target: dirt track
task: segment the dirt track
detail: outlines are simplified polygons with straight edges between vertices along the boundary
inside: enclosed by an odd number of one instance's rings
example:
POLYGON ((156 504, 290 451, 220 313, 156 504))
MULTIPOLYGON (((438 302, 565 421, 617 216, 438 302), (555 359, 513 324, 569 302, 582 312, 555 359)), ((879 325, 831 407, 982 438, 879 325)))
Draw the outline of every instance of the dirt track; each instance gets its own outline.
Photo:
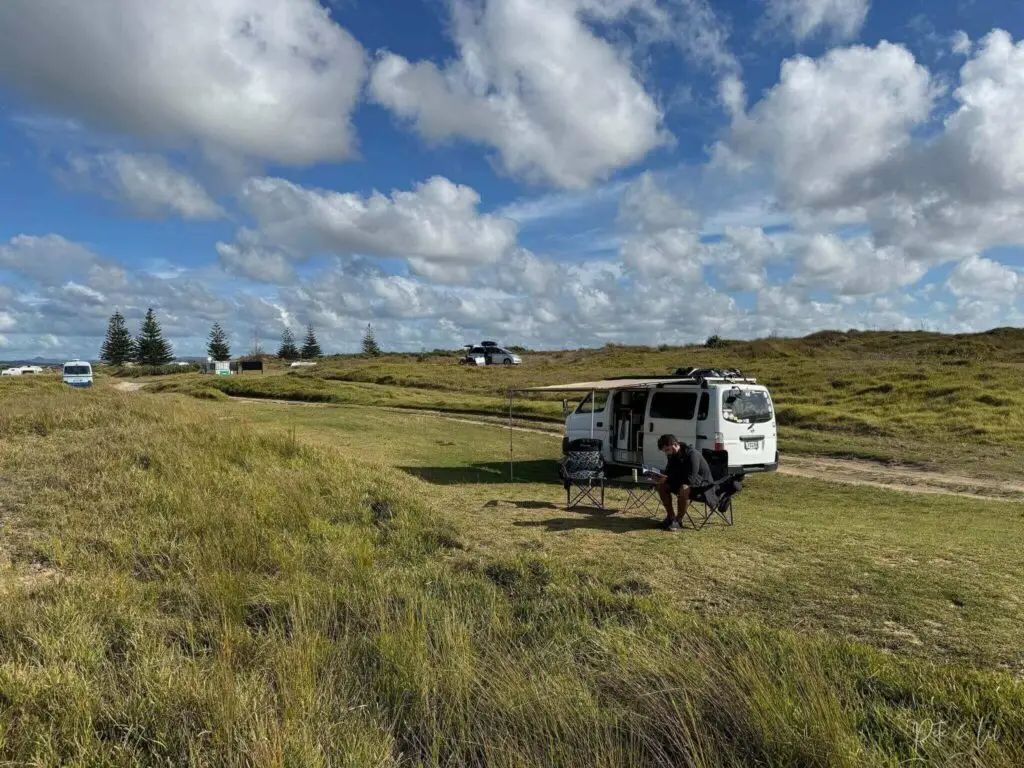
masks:
MULTIPOLYGON (((964 477, 949 473, 923 470, 911 467, 895 466, 865 460, 832 458, 788 453, 783 456, 779 474, 811 478, 847 485, 872 487, 903 492, 936 494, 978 499, 1024 503, 1024 484, 992 479, 964 477)), ((438 411, 379 407, 390 412, 426 415, 453 422, 507 429, 507 423, 498 418, 471 418, 438 411)), ((338 404, 238 397, 231 400, 250 403, 286 405, 296 407, 348 407, 338 404)), ((518 432, 547 435, 560 441, 562 434, 559 427, 522 426, 521 422, 512 428, 518 432)), ((123 382, 114 386, 121 391, 137 392, 146 384, 123 382)))

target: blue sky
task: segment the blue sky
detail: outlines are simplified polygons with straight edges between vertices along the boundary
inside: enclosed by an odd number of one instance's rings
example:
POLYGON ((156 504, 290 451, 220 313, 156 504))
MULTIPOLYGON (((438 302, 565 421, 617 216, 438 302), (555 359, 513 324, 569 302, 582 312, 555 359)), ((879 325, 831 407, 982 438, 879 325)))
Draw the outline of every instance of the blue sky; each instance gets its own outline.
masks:
POLYGON ((354 351, 368 323, 387 349, 450 347, 486 336, 535 347, 690 342, 711 335, 802 334, 825 327, 929 328, 961 332, 1024 323, 1024 16, 1015 0, 883 3, 860 0, 485 0, 152 0, 100 0, 77 8, 57 0, 9 0, 0 10, 0 358, 95 355, 110 313, 119 308, 134 325, 152 305, 180 355, 202 354, 211 322, 223 323, 241 353, 256 333, 272 348, 284 327, 314 323, 329 351, 354 351))

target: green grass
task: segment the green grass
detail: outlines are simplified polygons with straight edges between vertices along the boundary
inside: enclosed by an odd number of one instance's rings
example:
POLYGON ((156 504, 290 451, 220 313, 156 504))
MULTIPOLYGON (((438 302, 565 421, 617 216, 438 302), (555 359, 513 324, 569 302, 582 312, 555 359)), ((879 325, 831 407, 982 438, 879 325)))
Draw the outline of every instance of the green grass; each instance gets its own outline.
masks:
POLYGON ((0 761, 36 765, 829 765, 1019 765, 1024 759, 1024 685, 1020 680, 1022 574, 1020 512, 1011 504, 954 505, 942 499, 870 492, 787 478, 758 478, 741 497, 737 526, 668 537, 639 518, 588 516, 557 509, 560 488, 546 482, 558 441, 529 433, 516 438, 522 483, 504 484, 495 473, 507 454, 504 433, 424 416, 358 408, 319 409, 202 402, 174 397, 71 391, 42 381, 0 387, 0 546, 9 563, 0 574, 0 761))
MULTIPOLYGON (((782 452, 866 458, 1004 477, 1020 477, 1024 464, 1024 330, 1004 329, 970 336, 947 336, 923 333, 819 333, 805 339, 729 342, 713 349, 701 347, 653 349, 610 346, 600 350, 526 354, 523 367, 472 368, 457 365, 455 357, 439 355, 331 358, 312 369, 279 375, 220 378, 188 376, 158 385, 165 390, 211 396, 211 391, 240 396, 428 409, 470 414, 506 415, 508 388, 568 382, 639 373, 666 374, 683 365, 735 365, 769 386, 777 405, 782 452)), ((559 422, 564 417, 557 397, 516 399, 517 417, 559 422)))

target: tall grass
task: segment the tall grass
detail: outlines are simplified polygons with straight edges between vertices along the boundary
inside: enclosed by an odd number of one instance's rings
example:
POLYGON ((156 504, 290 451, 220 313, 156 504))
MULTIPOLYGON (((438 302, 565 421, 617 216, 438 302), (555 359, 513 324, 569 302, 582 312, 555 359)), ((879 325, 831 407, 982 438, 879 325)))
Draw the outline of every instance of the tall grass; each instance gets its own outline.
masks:
POLYGON ((4 525, 4 611, 0 618, 0 760, 32 765, 694 765, 1019 765, 1024 759, 1024 687, 1014 677, 894 657, 838 639, 806 637, 741 621, 708 621, 680 613, 642 583, 614 581, 598 570, 571 568, 532 554, 477 558, 425 496, 423 484, 303 443, 285 431, 257 432, 239 423, 211 421, 211 410, 185 401, 67 390, 41 384, 3 390, 0 414, 0 512, 4 525))

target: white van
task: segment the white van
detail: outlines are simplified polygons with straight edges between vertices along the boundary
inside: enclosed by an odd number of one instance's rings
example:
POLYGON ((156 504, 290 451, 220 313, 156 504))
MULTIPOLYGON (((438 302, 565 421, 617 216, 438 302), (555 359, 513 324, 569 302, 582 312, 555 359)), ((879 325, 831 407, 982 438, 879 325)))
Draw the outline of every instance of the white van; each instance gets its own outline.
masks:
POLYGON ((93 382, 93 372, 90 363, 78 360, 65 362, 63 366, 62 378, 64 383, 76 388, 87 388, 92 386, 93 382))
POLYGON ((575 440, 592 439, 599 441, 603 457, 612 474, 617 466, 629 470, 646 466, 663 469, 668 459, 657 447, 659 436, 672 433, 682 442, 693 445, 707 456, 713 453, 716 461, 727 466, 730 475, 776 471, 779 465, 776 416, 771 396, 766 387, 736 371, 686 369, 671 377, 615 379, 578 385, 591 390, 572 412, 567 412, 563 442, 564 453, 575 440))

